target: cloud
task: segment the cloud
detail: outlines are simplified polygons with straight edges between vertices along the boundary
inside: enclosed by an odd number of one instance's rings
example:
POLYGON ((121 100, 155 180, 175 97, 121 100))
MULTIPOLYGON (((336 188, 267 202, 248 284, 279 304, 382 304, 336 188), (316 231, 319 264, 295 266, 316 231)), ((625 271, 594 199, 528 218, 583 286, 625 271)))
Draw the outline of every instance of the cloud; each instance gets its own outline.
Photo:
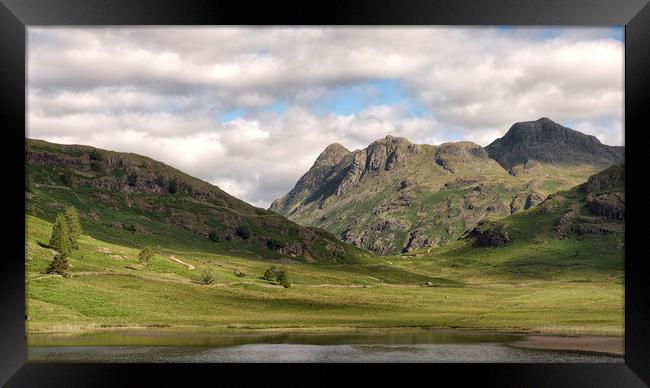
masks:
POLYGON ((208 27, 74 28, 28 28, 28 136, 67 143, 82 143, 115 150, 141 153, 163 161, 210 182, 251 203, 266 207, 272 199, 287 193, 327 144, 338 142, 351 149, 363 147, 388 133, 422 143, 468 140, 485 145, 503 134, 514 122, 532 120, 545 116, 597 137, 607 144, 623 144, 623 44, 612 28, 545 29, 541 28, 449 28, 445 27, 343 28, 208 27))

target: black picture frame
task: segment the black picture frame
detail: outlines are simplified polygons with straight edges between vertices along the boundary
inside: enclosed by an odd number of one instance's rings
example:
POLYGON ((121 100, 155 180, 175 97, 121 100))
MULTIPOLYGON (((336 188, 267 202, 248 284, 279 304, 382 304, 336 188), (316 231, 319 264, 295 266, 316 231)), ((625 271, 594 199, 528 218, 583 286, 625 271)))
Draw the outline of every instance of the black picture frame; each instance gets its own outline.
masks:
POLYGON ((449 381, 454 385, 476 384, 509 387, 641 387, 650 383, 650 283, 644 255, 640 252, 642 231, 630 226, 643 219, 643 191, 631 189, 630 170, 642 170, 645 165, 632 162, 635 153, 643 152, 643 130, 649 130, 645 116, 650 96, 650 7, 647 0, 575 0, 565 1, 543 0, 449 0, 445 1, 401 0, 332 1, 313 3, 139 0, 0 0, 0 119, 5 144, 1 151, 5 176, 12 175, 3 185, 3 209, 8 227, 3 234, 5 251, 0 272, 0 383, 9 386, 83 386, 87 387, 132 385, 144 377, 145 384, 168 386, 178 382, 184 386, 199 385, 198 379, 204 379, 204 384, 224 386, 227 379, 238 385, 251 385, 256 381, 305 386, 343 384, 356 380, 366 385, 381 382, 428 384, 449 381), (23 190, 24 178, 26 26, 42 25, 166 25, 208 24, 251 25, 544 25, 600 26, 605 25, 625 25, 625 112, 627 225, 625 239, 625 364, 416 364, 396 366, 392 364, 323 364, 279 365, 209 364, 26 364, 25 316, 24 207, 14 204, 24 204, 23 190))

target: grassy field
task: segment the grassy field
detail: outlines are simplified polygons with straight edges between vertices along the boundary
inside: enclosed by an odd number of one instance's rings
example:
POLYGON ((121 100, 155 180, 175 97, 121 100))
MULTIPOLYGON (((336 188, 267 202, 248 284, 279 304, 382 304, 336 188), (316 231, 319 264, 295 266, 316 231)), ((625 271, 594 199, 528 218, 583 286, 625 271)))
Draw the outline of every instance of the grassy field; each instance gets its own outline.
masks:
MULTIPOLYGON (((80 249, 72 253, 69 279, 44 273, 55 252, 39 245, 48 241, 52 223, 33 216, 27 216, 26 260, 27 318, 28 333, 63 332, 72 333, 87 330, 111 330, 115 328, 148 327, 190 330, 230 331, 257 329, 318 329, 430 327, 487 329, 563 334, 622 335, 624 313, 623 254, 603 254, 603 247, 614 242, 601 238, 590 240, 560 240, 543 236, 498 250, 493 248, 473 249, 460 242, 407 256, 393 257, 370 257, 353 264, 281 264, 288 272, 291 287, 287 289, 259 278, 271 262, 257 258, 216 252, 203 242, 184 249, 176 240, 155 243, 156 254, 148 271, 138 263, 137 254, 143 241, 125 238, 100 239, 103 235, 90 231, 80 239, 80 249), (199 274, 206 267, 214 274, 215 283, 208 286, 198 283, 199 274), (244 277, 235 276, 234 270, 242 271, 244 277)), ((525 224, 514 228, 526 234, 525 224)))

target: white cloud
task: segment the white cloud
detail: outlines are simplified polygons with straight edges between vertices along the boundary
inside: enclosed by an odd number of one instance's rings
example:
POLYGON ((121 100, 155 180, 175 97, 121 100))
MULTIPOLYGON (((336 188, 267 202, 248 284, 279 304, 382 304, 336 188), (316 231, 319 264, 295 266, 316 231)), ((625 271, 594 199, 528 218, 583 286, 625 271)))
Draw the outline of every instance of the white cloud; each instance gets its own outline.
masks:
MULTIPOLYGON (((364 147, 370 142, 389 134, 406 137, 415 142, 432 143, 464 139, 485 145, 503 134, 514 122, 549 117, 561 123, 574 123, 575 128, 598 137, 607 144, 623 144, 623 43, 611 38, 611 29, 581 28, 557 30, 548 38, 544 29, 518 28, 507 30, 476 28, 417 27, 373 28, 205 28, 28 28, 28 136, 67 143, 81 143, 151 156, 213 183, 251 203, 267 206, 272 199, 286 193, 328 143, 339 142, 351 149, 364 147), (334 111, 314 113, 312 105, 330 97, 337 88, 386 79, 397 80, 410 100, 364 106, 351 115, 334 111), (218 120, 224 113, 243 109, 243 116, 223 123, 218 120), (414 117, 408 109, 415 103, 425 111, 414 117), (287 106, 281 114, 270 110, 279 101, 287 106)), ((369 96, 377 95, 372 86, 361 90, 369 96)))

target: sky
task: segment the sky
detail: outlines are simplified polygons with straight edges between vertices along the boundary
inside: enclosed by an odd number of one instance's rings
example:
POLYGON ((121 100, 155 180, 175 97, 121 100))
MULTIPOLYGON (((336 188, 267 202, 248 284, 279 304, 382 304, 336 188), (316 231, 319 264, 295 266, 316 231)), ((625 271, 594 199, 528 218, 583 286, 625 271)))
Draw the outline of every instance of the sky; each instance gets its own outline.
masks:
POLYGON ((565 126, 593 135, 608 145, 624 145, 624 40, 622 27, 586 28, 542 28, 497 26, 489 27, 204 27, 28 28, 27 137, 67 144, 81 144, 149 156, 211 183, 252 204, 264 208, 290 190, 328 144, 338 142, 353 151, 387 135, 402 136, 417 144, 430 144, 466 140, 484 146, 503 135, 516 122, 548 117, 565 126))

